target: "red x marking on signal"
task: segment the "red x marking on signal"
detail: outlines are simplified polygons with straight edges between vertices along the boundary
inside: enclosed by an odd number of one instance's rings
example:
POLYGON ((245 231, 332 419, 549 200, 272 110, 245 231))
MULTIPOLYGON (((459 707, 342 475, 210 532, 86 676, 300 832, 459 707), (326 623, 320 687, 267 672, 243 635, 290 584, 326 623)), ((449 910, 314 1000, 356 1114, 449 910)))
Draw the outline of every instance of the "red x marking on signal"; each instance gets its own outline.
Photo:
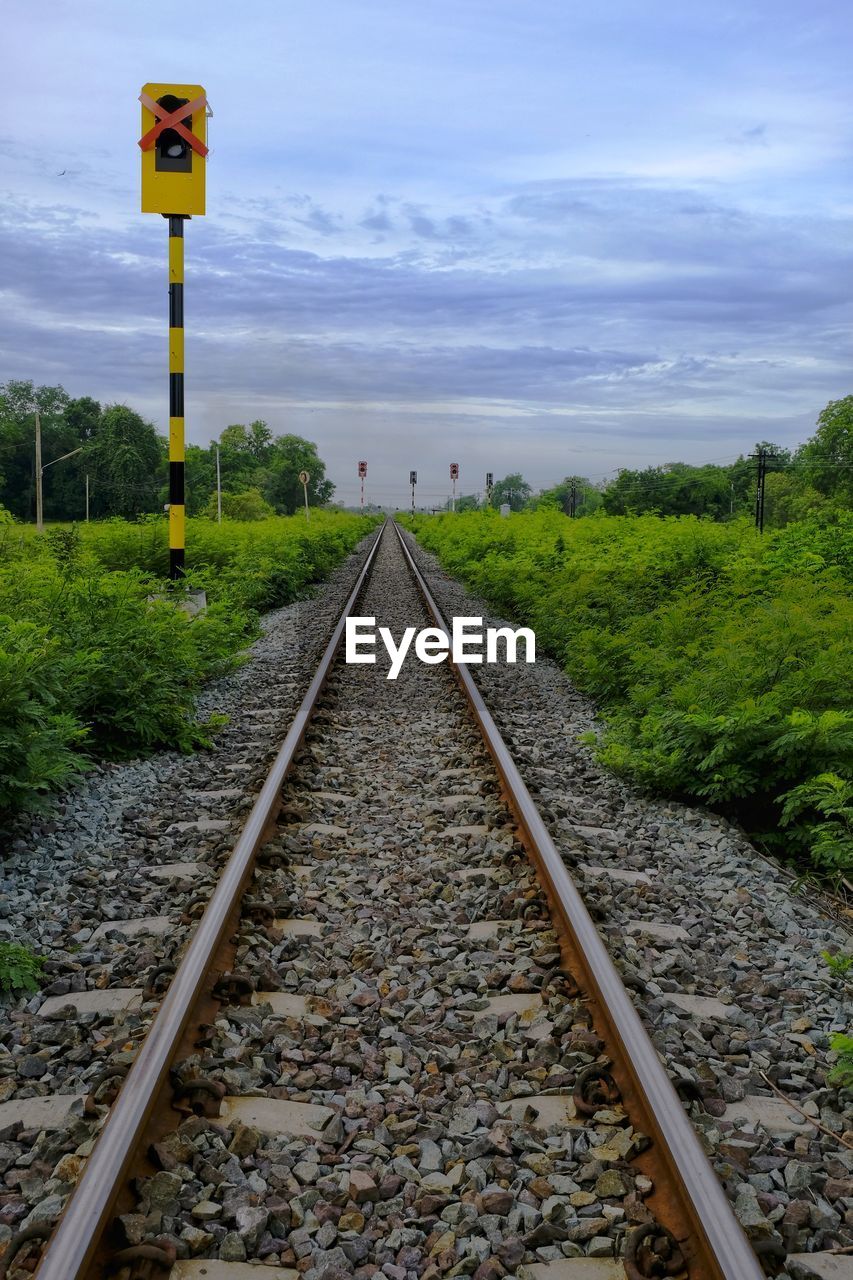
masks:
POLYGON ((190 144, 197 153, 204 158, 208 153, 208 147, 182 124, 182 119, 206 107, 206 98, 202 96, 169 112, 144 92, 139 95, 140 102, 158 118, 156 123, 139 141, 140 149, 147 150, 151 148, 162 131, 168 128, 173 129, 190 144))

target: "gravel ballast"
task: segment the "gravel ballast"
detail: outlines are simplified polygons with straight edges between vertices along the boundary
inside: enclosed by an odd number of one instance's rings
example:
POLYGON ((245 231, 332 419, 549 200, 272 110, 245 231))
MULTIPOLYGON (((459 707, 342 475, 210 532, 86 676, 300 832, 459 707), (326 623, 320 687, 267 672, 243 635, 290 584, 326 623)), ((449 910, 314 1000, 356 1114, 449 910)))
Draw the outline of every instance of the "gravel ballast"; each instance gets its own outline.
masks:
MULTIPOLYGON (((160 1202, 161 1173, 143 1185, 137 1219, 151 1220, 181 1246, 227 1260, 264 1259, 302 1270, 307 1280, 339 1275, 396 1280, 459 1274, 494 1280, 540 1261, 618 1257, 628 1228, 650 1217, 642 1201, 653 1185, 630 1162, 646 1142, 617 1105, 580 1119, 570 1096, 578 1070, 596 1059, 597 1045, 583 1002, 566 984, 544 901, 500 795, 497 776, 448 668, 407 663, 396 683, 384 679, 389 662, 381 655, 376 665, 338 666, 285 790, 283 816, 251 893, 278 920, 313 925, 314 934, 243 924, 235 967, 260 979, 253 1007, 224 1007, 204 1049, 182 1065, 182 1076, 215 1078, 227 1087, 224 1131, 192 1119, 173 1136, 176 1165, 168 1203, 160 1202), (260 1098, 322 1109, 315 1131, 267 1133, 260 1118, 241 1126, 226 1119, 236 1103, 260 1098), (291 1013, 275 1012, 283 994, 290 998, 291 1013), (201 1216, 207 1241, 195 1232, 201 1216)), ((393 630, 429 622, 390 530, 359 608, 393 630)))

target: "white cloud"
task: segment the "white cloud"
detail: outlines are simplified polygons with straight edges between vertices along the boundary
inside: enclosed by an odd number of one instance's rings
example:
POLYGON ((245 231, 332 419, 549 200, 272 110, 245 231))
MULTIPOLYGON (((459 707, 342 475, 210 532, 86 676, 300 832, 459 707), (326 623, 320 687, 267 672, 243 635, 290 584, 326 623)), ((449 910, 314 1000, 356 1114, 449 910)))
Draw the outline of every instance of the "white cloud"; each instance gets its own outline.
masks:
POLYGON ((70 8, 61 0, 8 0, 4 31, 10 49, 0 169, 8 200, 0 236, 4 309, 0 321, 0 375, 64 382, 74 393, 129 400, 165 426, 165 226, 138 213, 138 88, 146 79, 200 79, 213 103, 207 215, 186 228, 189 434, 203 442, 227 422, 261 417, 319 440, 334 477, 349 484, 350 458, 370 450, 372 482, 392 486, 414 464, 443 484, 443 458, 457 449, 464 474, 528 468, 535 484, 568 470, 706 456, 750 447, 756 438, 803 439, 825 401, 847 393, 849 214, 848 65, 837 31, 847 12, 834 0, 817 16, 785 2, 696 7, 617 0, 598 12, 558 0, 410 3, 258 0, 251 13, 218 0, 199 14, 156 0, 143 13, 102 0, 70 8))

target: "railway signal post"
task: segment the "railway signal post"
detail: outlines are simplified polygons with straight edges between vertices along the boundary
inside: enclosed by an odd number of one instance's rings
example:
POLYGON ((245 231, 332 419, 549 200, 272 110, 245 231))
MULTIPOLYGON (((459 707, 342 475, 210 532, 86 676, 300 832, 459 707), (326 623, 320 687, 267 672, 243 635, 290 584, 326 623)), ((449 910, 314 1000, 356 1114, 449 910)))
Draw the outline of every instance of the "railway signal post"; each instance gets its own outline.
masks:
POLYGON ((491 505, 493 482, 493 472, 487 472, 485 477, 486 499, 487 505, 491 505))
POLYGON ((415 514, 415 488, 417 481, 417 470, 411 470, 410 473, 411 497, 411 512, 413 519, 415 514))
POLYGON ((450 463, 450 476, 452 483, 452 512, 455 513, 456 507, 456 484, 459 474, 459 467, 458 463, 450 463))
POLYGON ((304 498, 304 506, 306 519, 306 523, 310 520, 308 498, 308 489, 307 487, 310 480, 310 474, 304 470, 299 473, 299 479, 303 486, 304 498))
POLYGON ((147 83, 138 97, 142 107, 142 133, 139 141, 142 169, 142 212, 159 213, 168 220, 169 353, 169 577, 174 582, 185 573, 185 435, 184 376, 184 222, 192 216, 205 214, 206 142, 207 99, 203 86, 147 83))
POLYGON ((360 505, 361 512, 363 515, 364 507, 364 481, 367 474, 367 461, 363 460, 358 462, 358 474, 361 482, 360 505))

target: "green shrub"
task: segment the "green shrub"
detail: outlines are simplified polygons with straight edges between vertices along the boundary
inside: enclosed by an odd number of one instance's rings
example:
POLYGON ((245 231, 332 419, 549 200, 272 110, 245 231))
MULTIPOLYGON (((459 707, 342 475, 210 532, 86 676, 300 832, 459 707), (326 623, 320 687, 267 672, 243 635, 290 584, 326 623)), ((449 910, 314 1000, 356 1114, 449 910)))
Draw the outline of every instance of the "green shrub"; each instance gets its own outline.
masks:
POLYGON ((734 816, 794 861, 810 860, 822 872, 838 875, 853 868, 850 779, 853 774, 853 712, 850 705, 850 675, 853 663, 853 517, 841 516, 833 523, 799 524, 760 538, 744 520, 719 525, 691 518, 599 517, 573 521, 552 511, 502 519, 487 512, 416 520, 418 537, 454 572, 503 612, 533 627, 542 646, 561 661, 578 686, 597 699, 606 728, 598 748, 605 764, 655 791, 708 803, 734 816))
MULTIPOLYGON (((76 574, 68 574, 46 559, 31 565, 26 576, 0 574, 0 610, 10 615, 27 615, 42 641, 39 669, 31 683, 30 712, 42 726, 45 708, 52 712, 54 729, 69 732, 75 723, 78 743, 85 734, 88 744, 103 754, 119 755, 159 745, 185 750, 209 743, 208 727, 197 722, 193 701, 204 679, 225 670, 251 631, 246 615, 231 611, 226 619, 217 608, 191 619, 168 600, 147 600, 153 584, 137 573, 108 573, 91 566, 76 574)), ((50 752, 39 754, 38 765, 44 777, 50 752)), ((49 785, 56 785, 55 765, 51 764, 49 785)))
MULTIPOLYGON (((833 773, 824 773, 812 778, 783 795, 782 825, 790 825, 797 819, 797 828, 808 843, 814 864, 820 869, 829 872, 844 872, 853 867, 853 784, 833 773)), ((853 716, 847 715, 840 730, 848 740, 853 734, 853 716)))
POLYGON ((827 951, 822 951, 821 956, 834 976, 839 977, 845 977, 848 972, 853 968, 853 954, 850 953, 840 952, 834 954, 827 951))
POLYGON ((73 709, 90 669, 88 655, 66 653, 61 641, 44 627, 0 614, 0 812, 37 807, 46 792, 63 786, 77 776, 85 764, 78 752, 88 735, 73 709))
POLYGON ((71 781, 86 764, 82 752, 116 757, 160 747, 186 751, 207 744, 220 719, 200 722, 195 705, 202 683, 236 665, 241 651, 257 632, 258 612, 296 599, 309 583, 321 579, 376 522, 358 517, 317 511, 308 526, 302 517, 265 519, 249 525, 230 521, 220 526, 201 519, 188 522, 188 585, 203 587, 208 593, 208 609, 190 618, 162 578, 168 566, 167 527, 159 516, 133 524, 117 519, 81 527, 53 527, 43 536, 23 529, 0 539, 0 815, 36 806, 47 793, 71 781))
MULTIPOLYGON (((257 521, 276 516, 275 510, 264 498, 259 489, 251 488, 245 491, 234 493, 224 491, 221 495, 222 518, 239 521, 257 521)), ((205 518, 216 519, 218 515, 219 503, 215 492, 209 500, 203 512, 205 518)))
POLYGON ((0 942, 0 991, 7 993, 32 992, 39 990, 39 981, 44 963, 43 958, 36 956, 27 948, 19 944, 0 942))
POLYGON ((845 1088, 853 1088, 853 1036, 842 1033, 835 1033, 830 1038, 830 1044, 832 1051, 838 1055, 837 1061, 828 1074, 826 1079, 830 1084, 845 1088))

